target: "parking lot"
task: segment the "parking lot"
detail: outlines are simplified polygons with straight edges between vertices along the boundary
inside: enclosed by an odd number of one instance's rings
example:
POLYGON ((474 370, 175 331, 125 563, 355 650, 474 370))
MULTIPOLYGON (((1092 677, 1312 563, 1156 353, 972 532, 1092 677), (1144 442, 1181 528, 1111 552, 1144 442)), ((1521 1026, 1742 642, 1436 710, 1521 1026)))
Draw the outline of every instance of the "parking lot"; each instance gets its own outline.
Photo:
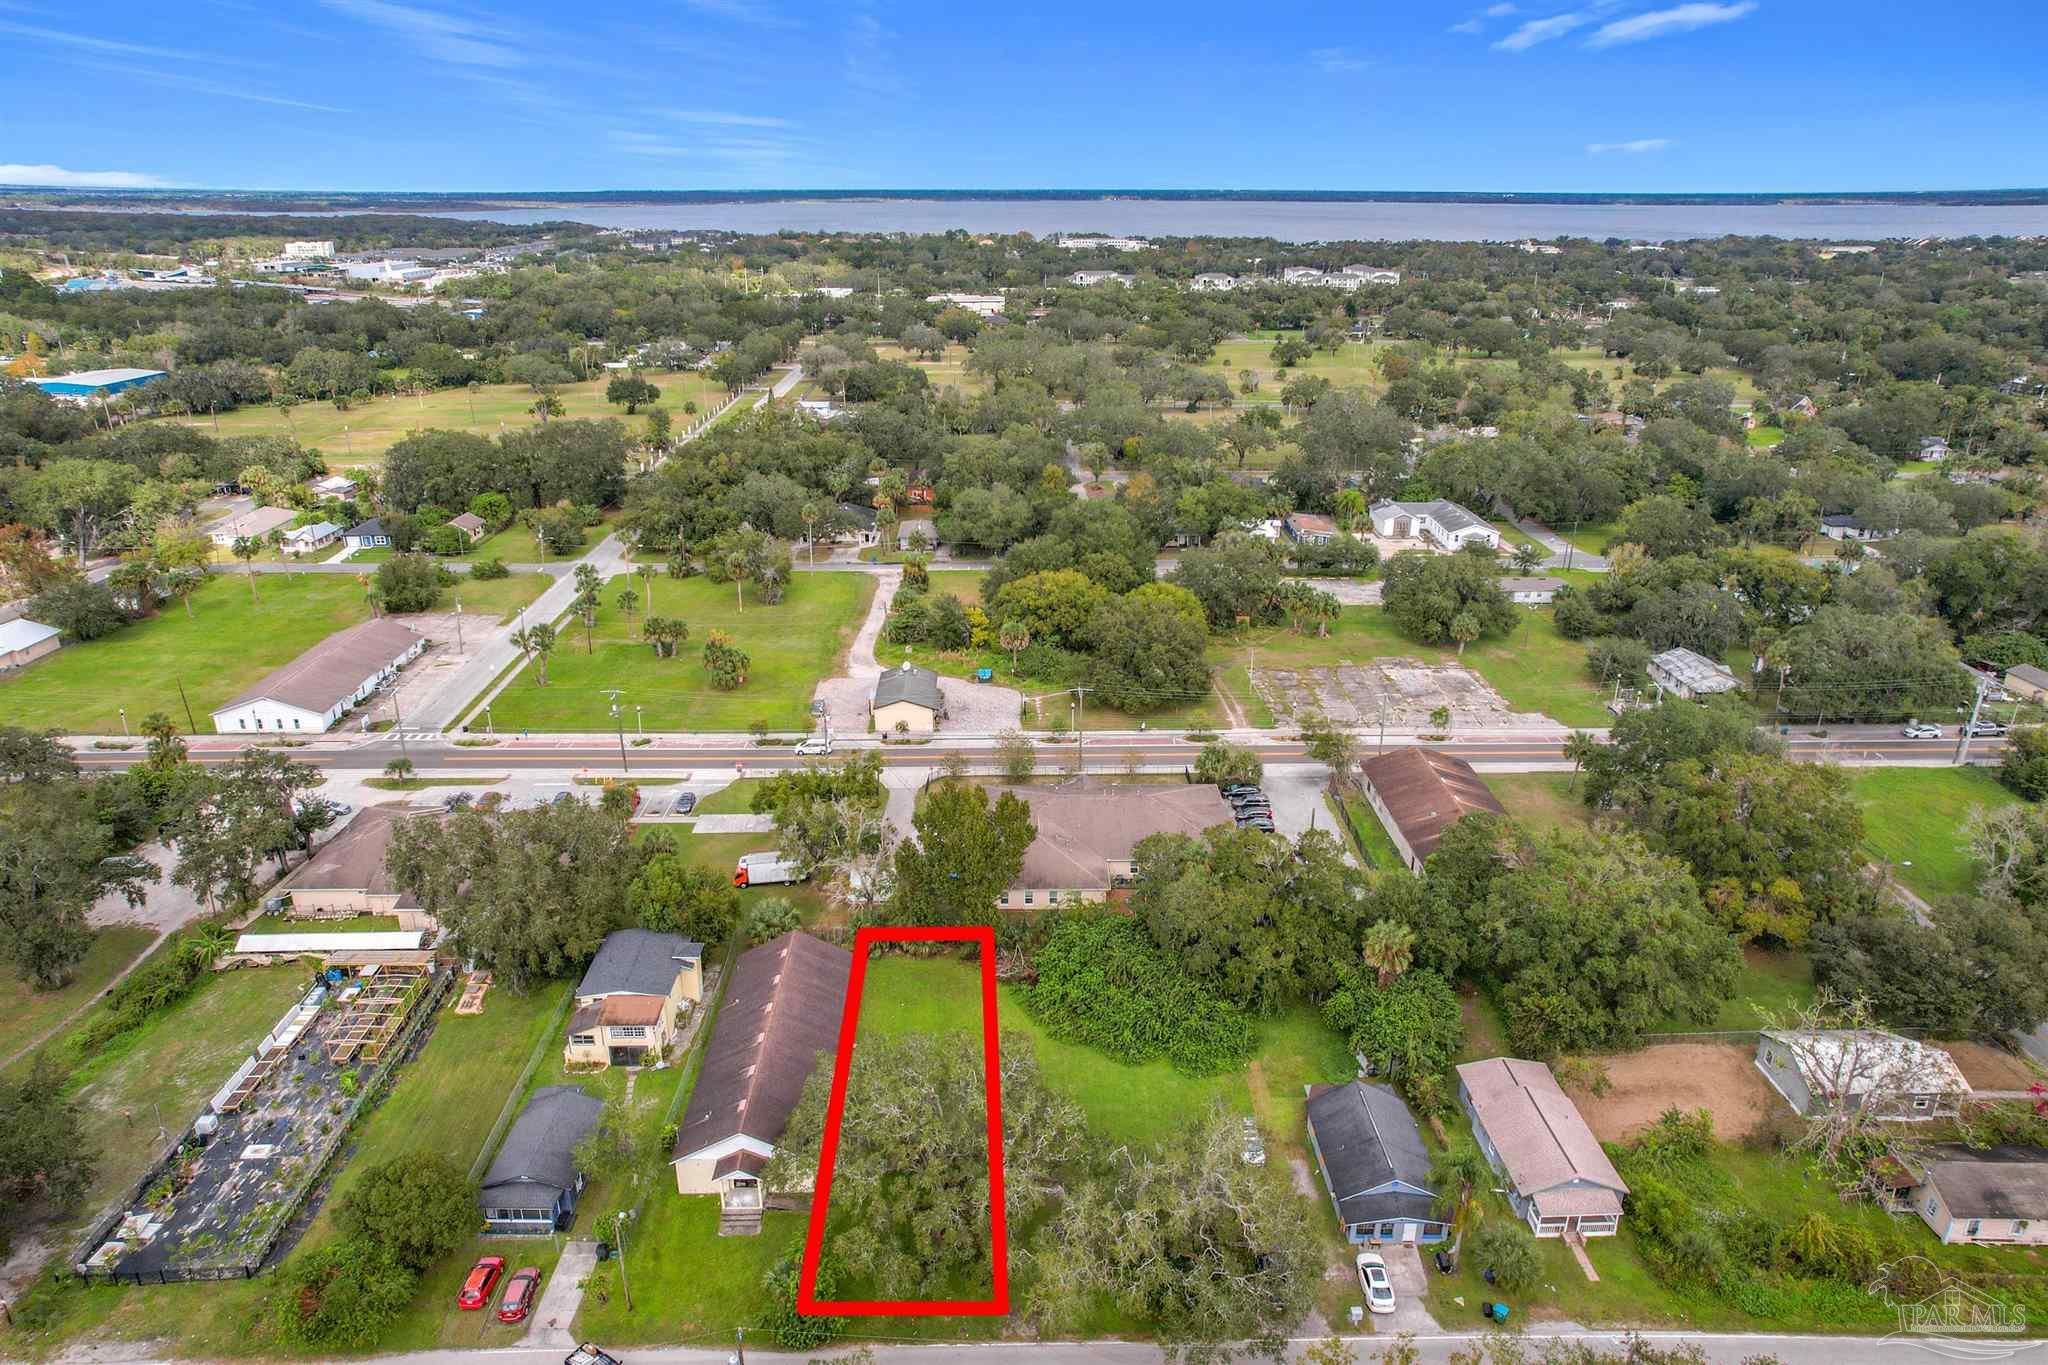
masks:
POLYGON ((1454 665, 1433 665, 1411 658, 1379 658, 1368 664, 1293 670, 1260 668, 1253 682, 1280 725, 1299 723, 1309 712, 1319 712, 1331 722, 1350 728, 1365 728, 1383 724, 1391 728, 1413 729, 1432 726, 1431 713, 1440 707, 1449 709, 1452 730, 1554 729, 1556 724, 1537 712, 1517 712, 1474 671, 1454 665))

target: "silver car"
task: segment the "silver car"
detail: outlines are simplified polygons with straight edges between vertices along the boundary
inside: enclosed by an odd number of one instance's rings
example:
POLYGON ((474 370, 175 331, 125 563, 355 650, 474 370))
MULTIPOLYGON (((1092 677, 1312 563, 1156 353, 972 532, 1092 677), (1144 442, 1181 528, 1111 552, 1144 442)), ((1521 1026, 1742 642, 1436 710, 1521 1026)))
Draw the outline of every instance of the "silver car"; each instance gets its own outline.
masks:
POLYGON ((1379 1254, 1367 1251, 1358 1253, 1356 1260, 1356 1269, 1369 1311, 1376 1315, 1393 1313, 1397 1304, 1386 1263, 1379 1254))

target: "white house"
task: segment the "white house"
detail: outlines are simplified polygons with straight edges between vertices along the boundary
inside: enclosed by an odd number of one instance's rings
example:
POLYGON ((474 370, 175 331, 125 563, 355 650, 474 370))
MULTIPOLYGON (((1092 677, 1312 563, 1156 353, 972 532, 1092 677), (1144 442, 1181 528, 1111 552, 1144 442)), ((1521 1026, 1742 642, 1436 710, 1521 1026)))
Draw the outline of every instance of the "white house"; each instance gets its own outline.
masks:
POLYGON ((1324 273, 1318 268, 1310 266, 1287 266, 1281 270, 1281 279, 1284 284, 1302 284, 1318 282, 1324 273))
POLYGON ((1440 499, 1426 502, 1406 502, 1384 501, 1371 507, 1369 511, 1375 534, 1388 539, 1426 538, 1450 550, 1461 549, 1468 544, 1479 543, 1497 550, 1501 543, 1499 532, 1485 521, 1456 503, 1440 499))
POLYGON ((1820 533, 1827 538, 1840 542, 1848 541, 1869 542, 1888 538, 1894 532, 1868 526, 1859 518, 1850 514, 1830 514, 1821 518, 1820 533))
POLYGON ((1069 282, 1075 286, 1086 287, 1104 283, 1116 283, 1128 289, 1135 283, 1135 277, 1127 273, 1105 270, 1078 270, 1071 273, 1068 278, 1069 282))
POLYGON ((307 526, 298 527, 286 532, 284 539, 284 549, 286 553, 301 555, 334 544, 340 536, 342 530, 337 524, 323 520, 307 526))
POLYGON ((986 318, 996 316, 1003 312, 1005 301, 1001 294, 975 294, 960 292, 949 292, 926 296, 926 302, 959 307, 986 318))
POLYGON ((23 618, 0 624, 0 672, 21 667, 57 650, 61 645, 61 632, 55 627, 23 618))
POLYGON ((1343 275, 1358 277, 1371 284, 1399 285, 1402 279, 1402 272, 1397 269, 1357 264, 1344 266, 1343 275))
POLYGON ((1546 605, 1554 602, 1557 594, 1565 585, 1565 580, 1550 576, 1504 576, 1498 580, 1498 585, 1513 603, 1524 605, 1546 605))
POLYGON ((265 677, 211 714, 217 732, 281 731, 315 735, 330 730, 341 717, 425 650, 426 638, 386 617, 338 631, 265 677))
POLYGON ((1694 700, 1704 696, 1734 691, 1740 685, 1733 671, 1719 662, 1682 647, 1675 647, 1653 656, 1647 667, 1648 676, 1661 692, 1668 691, 1683 699, 1694 700))
POLYGON ((238 539, 245 538, 260 541, 274 531, 288 527, 298 514, 287 508, 259 507, 231 518, 211 528, 208 533, 210 539, 217 547, 230 548, 238 539))
POLYGON ((315 494, 322 497, 349 498, 354 495, 359 485, 355 479, 339 474, 331 474, 313 481, 310 486, 315 494))
POLYGON ((1951 453, 1950 446, 1944 438, 1937 436, 1930 436, 1922 439, 1917 458, 1925 461, 1938 462, 1945 461, 1951 453))
POLYGON ((1221 272, 1205 272, 1196 275, 1191 279, 1189 287, 1194 292, 1228 292, 1238 287, 1240 282, 1235 276, 1221 272))

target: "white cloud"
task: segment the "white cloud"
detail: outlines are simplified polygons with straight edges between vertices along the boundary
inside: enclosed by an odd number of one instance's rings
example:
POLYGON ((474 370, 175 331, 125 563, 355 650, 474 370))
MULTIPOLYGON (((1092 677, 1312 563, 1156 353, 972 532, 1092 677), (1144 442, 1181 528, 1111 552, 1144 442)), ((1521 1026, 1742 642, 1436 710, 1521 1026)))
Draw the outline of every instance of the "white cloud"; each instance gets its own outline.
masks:
POLYGON ((1484 17, 1495 18, 1510 16, 1518 12, 1518 7, 1511 3, 1499 3, 1491 6, 1483 11, 1484 17))
POLYGON ((348 114, 351 110, 308 101, 279 96, 201 78, 124 64, 81 60, 77 64, 83 68, 115 74, 152 84, 253 103, 325 113, 348 114))
POLYGON ((707 15, 741 22, 772 26, 786 26, 790 22, 787 18, 752 0, 681 0, 686 7, 707 15))
POLYGON ((1447 31, 1452 33, 1468 35, 1477 35, 1481 33, 1484 27, 1483 19, 1473 18, 1449 26, 1447 31))
POLYGON ((894 95, 902 92, 903 84, 890 56, 890 36, 879 20, 871 14, 859 14, 852 18, 847 34, 844 64, 845 81, 851 86, 875 95, 894 95))
POLYGON ((500 68, 520 66, 527 62, 525 55, 501 40, 507 35, 498 29, 471 20, 383 0, 321 0, 327 8, 388 31, 404 39, 425 56, 451 64, 500 68))
POLYGON ((1754 12, 1759 7, 1753 0, 1743 0, 1743 3, 1688 3, 1611 22, 1600 28, 1586 43, 1589 48, 1603 48, 1639 42, 1739 20, 1754 12))
POLYGON ((1579 11, 1570 11, 1553 16, 1526 22, 1492 45, 1495 50, 1521 52, 1545 42, 1562 37, 1594 21, 1595 14, 1579 11))
POLYGON ((1674 145, 1673 139, 1665 138, 1646 138, 1617 142, 1591 143, 1586 145, 1586 152, 1593 155, 1601 155, 1610 153, 1643 154, 1665 150, 1674 145))
POLYGON ((172 183, 152 174, 127 171, 88 171, 72 170, 49 164, 0 163, 0 184, 62 188, 167 188, 172 183))
POLYGON ((1342 47, 1329 47, 1310 50, 1310 60, 1323 71, 1333 73, 1346 73, 1362 71, 1370 68, 1370 62, 1353 54, 1350 49, 1342 47))
POLYGON ((198 49, 172 49, 103 38, 64 30, 51 29, 9 21, 0 21, 0 31, 40 41, 110 54, 190 60, 229 65, 247 65, 198 49))
POLYGON ((778 117, 753 115, 720 111, 667 109, 660 111, 671 119, 690 123, 725 126, 773 128, 783 128, 792 126, 789 120, 778 117))

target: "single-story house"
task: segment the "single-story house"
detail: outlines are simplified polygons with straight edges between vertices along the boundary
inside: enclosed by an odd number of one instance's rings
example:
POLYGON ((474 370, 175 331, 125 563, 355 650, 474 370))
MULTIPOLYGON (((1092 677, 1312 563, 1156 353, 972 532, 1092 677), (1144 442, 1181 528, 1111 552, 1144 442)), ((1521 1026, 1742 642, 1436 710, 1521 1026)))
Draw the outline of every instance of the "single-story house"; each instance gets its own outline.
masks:
POLYGON ((1368 510, 1376 535, 1392 539, 1425 538, 1451 550, 1462 549, 1466 544, 1481 543, 1497 550, 1501 542, 1499 532, 1484 520, 1456 503, 1439 499, 1425 502, 1382 501, 1368 510))
POLYGON ((1297 542, 1320 545, 1327 544, 1338 535, 1338 527, 1332 518, 1318 514, 1302 512, 1289 512, 1282 523, 1288 535, 1297 542))
POLYGON ((1495 1058, 1458 1065, 1459 1099, 1471 1119, 1477 1144, 1491 1165, 1507 1177, 1509 1204, 1538 1237, 1614 1235, 1628 1189, 1580 1113, 1558 1085, 1550 1069, 1541 1063, 1518 1059, 1495 1058))
POLYGON ((914 538, 921 535, 924 547, 929 550, 938 546, 939 540, 934 521, 928 517, 906 517, 899 521, 897 529, 897 549, 910 550, 914 548, 914 538))
POLYGON ((1505 814, 1504 808, 1467 761, 1422 747, 1404 747, 1381 754, 1360 764, 1364 794, 1409 869, 1418 875, 1450 826, 1467 814, 1478 812, 1505 814))
POLYGON ((879 512, 874 506, 850 502, 841 502, 836 505, 835 514, 839 528, 830 538, 837 540, 849 540, 863 547, 872 546, 878 543, 879 512))
POLYGON ((1310 1144, 1349 1242, 1434 1243, 1449 1235, 1449 1224, 1434 1211, 1435 1195, 1429 1184, 1430 1158, 1412 1114, 1390 1087, 1356 1080, 1342 1085, 1314 1085, 1307 1087, 1307 1120, 1310 1144))
POLYGON ((1551 576, 1504 576, 1498 580, 1498 585, 1513 603, 1527 605, 1546 605, 1554 602, 1559 591, 1566 586, 1565 580, 1551 576))
POLYGON ((1760 1034, 1755 1065, 1798 1114, 1810 1115, 1842 1105, 1860 1110, 1877 1094, 1883 1117, 1895 1121, 1921 1121, 1955 1116, 1970 1093, 1969 1083, 1946 1050, 1878 1029, 1801 1031, 1765 1029, 1760 1034))
POLYGON ((839 406, 828 399, 803 399, 797 401, 795 408, 801 414, 813 418, 821 423, 829 423, 852 412, 852 409, 839 406))
POLYGON ((54 652, 61 647, 61 632, 58 628, 23 618, 0 624, 0 672, 21 667, 54 652))
POLYGON ((1683 647, 1676 647, 1653 655, 1647 667, 1648 676, 1659 689, 1688 700, 1736 690, 1740 684, 1733 671, 1721 663, 1683 647))
POLYGON ((1103 283, 1115 283, 1127 288, 1135 284, 1135 277, 1126 273, 1107 270, 1094 270, 1084 269, 1072 272, 1068 278, 1070 284, 1081 287, 1088 287, 1103 283))
POLYGON ((30 378, 27 382, 55 398, 88 399, 104 395, 115 395, 164 377, 166 372, 161 370, 126 367, 113 368, 71 373, 54 377, 30 378))
POLYGON ((765 1195, 760 1178, 812 1073, 836 1054, 852 967, 851 953, 798 931, 792 931, 743 953, 737 960, 704 1051, 698 1077, 672 1149, 672 1164, 680 1194, 717 1194, 721 1202, 722 1230, 758 1234, 765 1195))
POLYGON ((1055 787, 993 788, 987 793, 993 803, 1005 790, 1028 803, 1038 833, 1027 849, 1016 881, 997 898, 999 909, 1039 910, 1064 902, 1105 900, 1113 890, 1128 887, 1136 876, 1134 849, 1144 839, 1159 832, 1198 835, 1215 826, 1235 827, 1235 814, 1214 785, 1186 785, 1149 788, 1137 799, 1128 786, 1082 781, 1055 787))
POLYGON ((426 638, 388 618, 379 618, 337 632, 268 675, 211 714, 218 733, 271 730, 321 734, 425 649, 426 638))
POLYGON ((479 1201, 487 1228, 492 1233, 543 1237, 570 1228, 585 1179, 575 1162, 575 1148, 597 1126, 604 1104, 575 1085, 554 1085, 536 1090, 513 1124, 479 1187, 479 1201))
POLYGON ((1940 1144, 1928 1150, 1917 1184, 1904 1195, 1942 1243, 2048 1243, 2048 1148, 2004 1146, 1975 1150, 1956 1144, 1940 1144))
POLYGON ((461 532, 472 545, 481 541, 488 532, 488 525, 483 519, 470 512, 464 512, 450 519, 447 525, 461 532))
POLYGON ((1205 272, 1196 275, 1189 281, 1189 289, 1194 292, 1230 292, 1240 285, 1237 277, 1224 272, 1205 272))
POLYGON ((1894 532, 1866 526, 1860 518, 1850 514, 1828 514, 1820 519, 1819 533, 1827 538, 1840 542, 1845 541, 1868 542, 1888 538, 1894 532))
POLYGON ((296 519, 297 513, 291 508, 259 507, 233 517, 209 529, 208 536, 214 545, 229 549, 239 539, 262 541, 272 532, 285 529, 296 519))
POLYGON ((1951 453, 1950 445, 1944 438, 1937 436, 1930 436, 1922 439, 1917 457, 1921 460, 1938 463, 1946 460, 1951 453))
POLYGON ((284 551, 298 556, 333 544, 339 537, 342 529, 337 524, 323 520, 309 525, 294 528, 286 532, 284 538, 284 551))
POLYGON ((379 518, 371 518, 360 522, 348 529, 344 534, 344 539, 350 551, 388 547, 392 542, 391 537, 379 518))
POLYGON ((353 497, 359 485, 355 479, 339 474, 330 474, 312 481, 309 488, 318 496, 344 499, 353 497))
POLYGON ((1001 315, 1005 305, 1004 297, 999 294, 977 294, 961 292, 950 292, 926 296, 926 302, 962 308, 985 318, 1001 315))
POLYGON ((704 945, 679 935, 628 928, 608 934, 576 989, 575 1010, 568 1023, 564 1062, 575 1066, 639 1065, 650 1056, 659 1060, 674 1041, 678 1023, 690 1007, 702 1001, 704 945))
POLYGON ((886 669, 877 681, 871 703, 871 720, 874 731, 881 734, 907 733, 925 735, 933 733, 946 712, 945 701, 936 672, 906 662, 897 667, 886 669))
POLYGON ((1817 406, 1809 396, 1802 395, 1787 406, 1786 412, 1809 418, 1817 416, 1818 412, 1817 406))
POLYGON ((276 895, 288 898, 286 913, 292 919, 329 920, 368 915, 394 915, 402 931, 438 929, 438 922, 413 894, 400 887, 387 869, 387 852, 400 820, 417 817, 396 806, 369 806, 356 813, 338 832, 318 846, 276 889, 276 895))
POLYGON ((2011 667, 2004 674, 2003 685, 2012 696, 2026 700, 2040 701, 2048 697, 2048 671, 2028 663, 2011 667))

